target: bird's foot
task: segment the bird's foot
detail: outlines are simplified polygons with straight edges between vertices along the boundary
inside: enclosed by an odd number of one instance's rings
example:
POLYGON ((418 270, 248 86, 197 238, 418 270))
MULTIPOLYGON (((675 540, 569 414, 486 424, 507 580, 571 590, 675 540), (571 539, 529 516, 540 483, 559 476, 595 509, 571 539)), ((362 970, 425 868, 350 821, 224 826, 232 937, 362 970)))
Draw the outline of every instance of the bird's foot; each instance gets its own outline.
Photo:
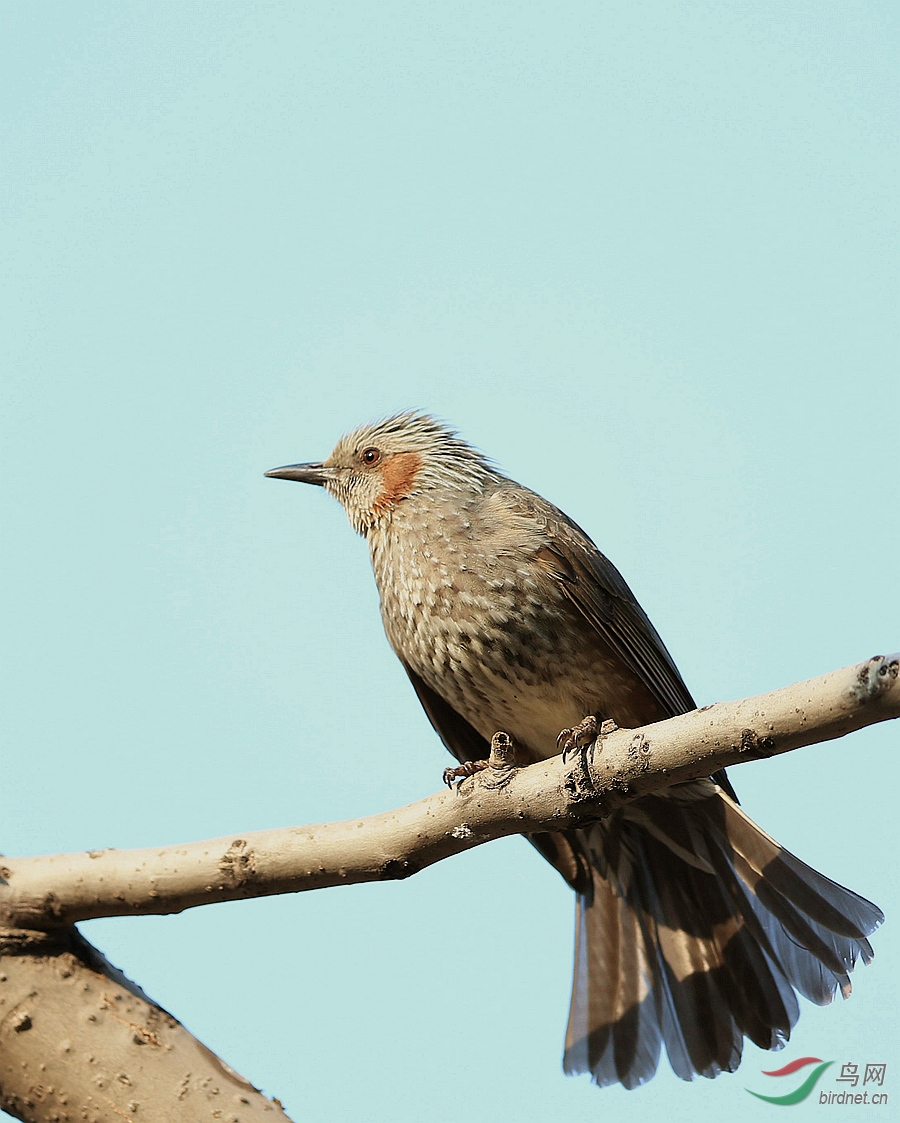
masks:
POLYGON ((574 727, 563 729, 557 737, 557 746, 561 751, 563 762, 567 759, 568 754, 578 749, 588 748, 592 760, 598 738, 614 731, 618 728, 615 722, 607 720, 601 722, 597 715, 588 715, 574 727))
POLYGON ((566 761, 568 754, 576 750, 587 746, 596 740, 600 727, 600 723, 596 715, 588 715, 579 722, 575 727, 562 729, 557 738, 557 748, 561 751, 564 763, 566 761))
POLYGON ((456 781, 462 782, 465 779, 488 768, 491 763, 487 760, 477 760, 475 761, 467 761, 457 767, 449 767, 444 770, 443 775, 443 781, 447 786, 452 788, 456 781))

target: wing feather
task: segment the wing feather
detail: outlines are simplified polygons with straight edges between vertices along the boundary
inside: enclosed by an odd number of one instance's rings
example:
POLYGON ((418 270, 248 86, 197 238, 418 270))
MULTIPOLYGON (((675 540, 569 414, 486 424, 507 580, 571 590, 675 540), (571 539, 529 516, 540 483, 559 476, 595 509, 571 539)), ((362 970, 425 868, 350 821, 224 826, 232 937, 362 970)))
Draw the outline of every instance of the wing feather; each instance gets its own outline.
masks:
MULTIPOLYGON (((547 541, 537 552, 537 559, 559 584, 566 596, 592 626, 602 644, 619 658, 645 686, 659 705, 662 716, 674 716, 695 709, 696 705, 664 643, 617 568, 597 547, 581 527, 548 501, 527 489, 516 488, 509 500, 519 515, 534 520, 547 541)), ((723 769, 712 777, 737 803, 737 797, 723 769)))

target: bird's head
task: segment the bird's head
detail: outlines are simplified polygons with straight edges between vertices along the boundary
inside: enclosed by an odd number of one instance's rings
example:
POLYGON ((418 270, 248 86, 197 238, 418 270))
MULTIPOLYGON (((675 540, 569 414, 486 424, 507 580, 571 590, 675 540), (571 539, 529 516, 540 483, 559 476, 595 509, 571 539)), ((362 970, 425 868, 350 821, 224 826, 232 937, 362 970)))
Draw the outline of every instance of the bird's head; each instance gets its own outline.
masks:
POLYGON ((383 519, 390 517, 398 505, 437 488, 481 492, 488 476, 495 474, 486 458, 442 423, 423 413, 407 412, 361 427, 341 438, 326 461, 289 465, 267 471, 267 476, 323 486, 342 503, 354 528, 364 536, 383 519))

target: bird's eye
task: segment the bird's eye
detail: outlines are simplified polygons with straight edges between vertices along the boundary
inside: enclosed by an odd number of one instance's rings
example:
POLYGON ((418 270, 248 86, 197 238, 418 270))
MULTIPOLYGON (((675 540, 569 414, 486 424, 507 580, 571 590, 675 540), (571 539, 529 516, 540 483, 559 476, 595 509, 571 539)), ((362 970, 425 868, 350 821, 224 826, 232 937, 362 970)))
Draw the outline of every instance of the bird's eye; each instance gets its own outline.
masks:
POLYGON ((362 452, 361 457, 362 461, 368 466, 376 465, 381 457, 381 453, 379 449, 375 447, 368 447, 362 452))

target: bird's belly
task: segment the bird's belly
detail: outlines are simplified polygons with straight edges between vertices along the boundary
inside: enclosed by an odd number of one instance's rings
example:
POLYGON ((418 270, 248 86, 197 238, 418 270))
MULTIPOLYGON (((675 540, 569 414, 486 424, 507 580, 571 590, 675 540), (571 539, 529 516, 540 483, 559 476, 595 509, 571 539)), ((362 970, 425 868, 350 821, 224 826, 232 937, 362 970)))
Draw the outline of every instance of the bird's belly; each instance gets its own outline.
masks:
POLYGON ((494 732, 501 730, 508 733, 529 761, 545 759, 558 753, 557 738, 562 729, 573 726, 585 716, 587 709, 574 702, 568 691, 532 691, 525 692, 497 692, 489 704, 479 712, 467 715, 468 719, 486 739, 490 740, 494 732))
MULTIPOLYGON (((482 696, 479 705, 469 706, 464 690, 457 693, 458 710, 488 740, 499 730, 509 733, 527 760, 542 760, 558 754, 557 738, 561 730, 574 726, 590 713, 603 718, 611 717, 624 727, 643 724, 635 715, 629 701, 629 684, 623 681, 618 666, 592 651, 581 663, 570 662, 562 675, 549 676, 543 681, 524 688, 497 675, 482 683, 482 696)), ((447 686, 445 678, 444 691, 446 697, 447 686)))

